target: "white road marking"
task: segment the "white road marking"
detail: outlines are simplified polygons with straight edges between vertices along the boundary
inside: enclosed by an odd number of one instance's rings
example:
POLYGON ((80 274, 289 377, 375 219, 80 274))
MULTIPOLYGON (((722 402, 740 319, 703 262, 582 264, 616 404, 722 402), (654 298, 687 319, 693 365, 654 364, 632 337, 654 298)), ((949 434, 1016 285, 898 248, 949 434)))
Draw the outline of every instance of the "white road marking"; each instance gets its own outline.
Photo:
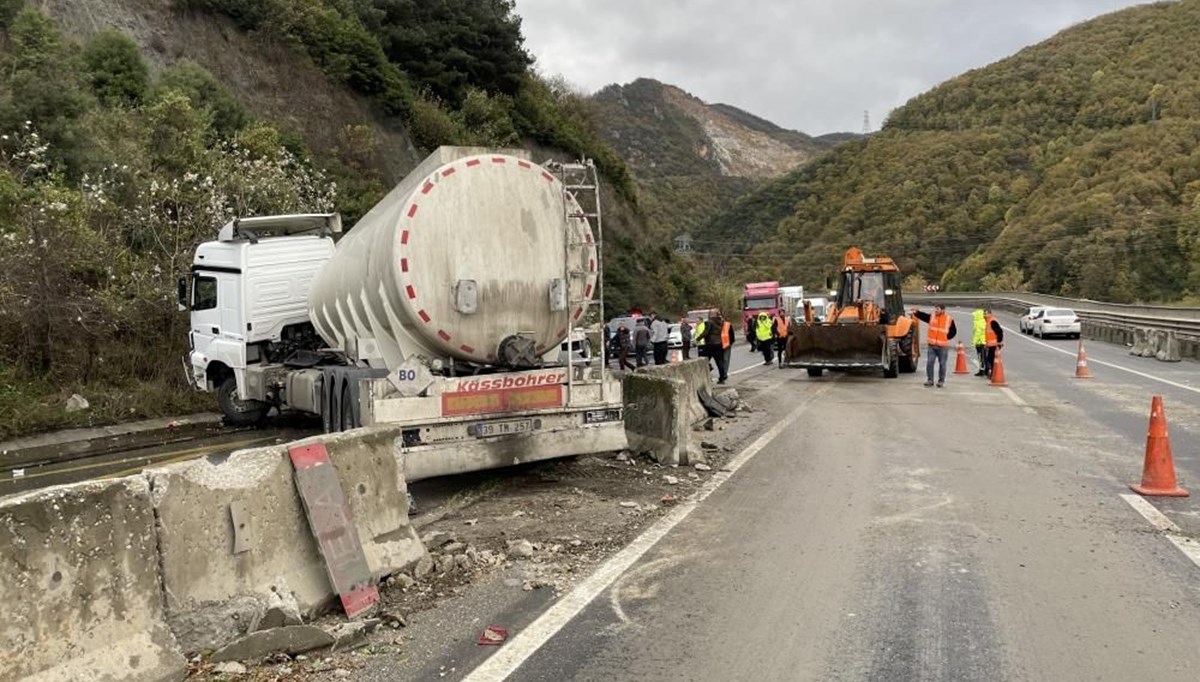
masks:
POLYGON ((1137 511, 1153 526, 1158 530, 1188 558, 1200 568, 1200 541, 1184 535, 1182 529, 1173 522, 1149 502, 1139 495, 1131 494, 1122 494, 1121 497, 1137 511))
POLYGON ((831 383, 823 386, 809 396, 790 413, 747 447, 718 472, 690 499, 682 503, 635 539, 625 548, 612 557, 520 633, 464 678, 464 682, 498 682, 506 679, 614 582, 659 541, 684 520, 708 497, 764 448, 791 426, 816 399, 832 387, 831 383))
POLYGON ((1014 391, 1009 387, 1002 387, 1001 389, 1012 401, 1015 405, 1022 407, 1028 407, 1028 404, 1014 391))
MULTIPOLYGON (((1185 385, 1163 378, 1119 365, 1088 357, 1088 365, 1100 365, 1112 368, 1165 384, 1170 386, 1200 394, 1200 388, 1185 385)), ((1077 357, 1077 352, 1073 352, 1018 333, 1018 337, 1030 342, 1069 356, 1077 357)))

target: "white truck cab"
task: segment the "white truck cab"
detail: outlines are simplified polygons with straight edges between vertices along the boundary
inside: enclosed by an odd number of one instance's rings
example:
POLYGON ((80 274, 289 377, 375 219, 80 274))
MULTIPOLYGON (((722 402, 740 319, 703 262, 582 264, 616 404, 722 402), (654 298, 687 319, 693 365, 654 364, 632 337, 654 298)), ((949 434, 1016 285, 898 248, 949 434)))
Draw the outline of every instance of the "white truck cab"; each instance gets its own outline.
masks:
POLYGON ((190 384, 201 390, 216 391, 223 410, 231 406, 263 413, 265 405, 239 400, 238 396, 247 396, 246 366, 265 361, 272 348, 303 336, 314 337, 307 307, 308 288, 315 274, 331 257, 335 248, 332 235, 342 230, 338 214, 301 214, 237 219, 220 229, 218 240, 201 244, 195 253, 190 276, 190 349, 187 361, 190 384))

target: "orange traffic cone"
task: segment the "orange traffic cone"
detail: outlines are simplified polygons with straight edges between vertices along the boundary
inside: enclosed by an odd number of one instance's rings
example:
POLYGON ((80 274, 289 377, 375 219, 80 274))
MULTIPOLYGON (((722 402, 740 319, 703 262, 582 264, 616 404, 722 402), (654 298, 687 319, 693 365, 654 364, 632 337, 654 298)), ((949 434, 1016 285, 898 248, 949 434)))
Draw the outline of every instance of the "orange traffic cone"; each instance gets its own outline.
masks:
POLYGON ((968 368, 966 356, 963 343, 959 342, 957 346, 957 351, 956 366, 954 372, 957 375, 969 374, 970 372, 968 368))
POLYGON ((1190 493, 1178 486, 1169 440, 1162 397, 1153 396, 1145 454, 1143 475, 1141 484, 1129 486, 1137 493, 1147 496, 1187 497, 1190 493))
POLYGON ((991 377, 990 385, 998 387, 1003 387, 1007 386, 1002 359, 1002 353, 1000 348, 996 348, 996 355, 991 377))
POLYGON ((1079 341, 1076 371, 1074 378, 1083 379, 1087 379, 1092 378, 1087 362, 1087 358, 1082 339, 1081 337, 1079 341))

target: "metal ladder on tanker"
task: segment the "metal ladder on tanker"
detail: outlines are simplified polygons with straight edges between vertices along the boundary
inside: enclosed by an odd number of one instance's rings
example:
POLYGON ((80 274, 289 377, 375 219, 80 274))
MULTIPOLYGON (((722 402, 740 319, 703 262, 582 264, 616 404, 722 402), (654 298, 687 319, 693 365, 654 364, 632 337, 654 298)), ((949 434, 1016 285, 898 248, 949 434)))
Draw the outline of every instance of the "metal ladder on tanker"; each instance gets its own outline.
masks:
POLYGON ((565 237, 565 275, 568 303, 567 351, 568 364, 566 405, 573 406, 577 386, 598 385, 601 400, 606 400, 604 379, 608 369, 607 352, 603 338, 603 239, 599 176, 594 164, 589 158, 573 163, 548 163, 559 179, 562 187, 565 237), (584 329, 583 340, 590 347, 586 359, 576 357, 573 344, 578 329, 584 329), (585 296, 587 281, 592 274, 587 267, 593 250, 596 258, 595 285, 592 297, 585 296), (578 220, 586 220, 591 227, 593 239, 589 241, 580 237, 575 227, 578 220), (590 333, 587 327, 599 324, 590 333), (576 311, 583 311, 577 317, 576 311))

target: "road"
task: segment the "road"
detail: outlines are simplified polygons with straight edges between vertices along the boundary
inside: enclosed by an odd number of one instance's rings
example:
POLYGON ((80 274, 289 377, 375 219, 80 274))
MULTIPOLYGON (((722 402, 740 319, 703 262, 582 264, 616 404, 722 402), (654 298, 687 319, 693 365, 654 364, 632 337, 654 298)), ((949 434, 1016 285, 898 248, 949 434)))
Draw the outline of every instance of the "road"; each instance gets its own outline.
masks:
MULTIPOLYGON (((1163 394, 1182 484, 1200 487, 1200 416, 1196 364, 1171 365, 1130 357, 1119 347, 1088 344, 1094 380, 1073 380, 1076 342, 1030 340, 1011 331, 1004 356, 1010 389, 998 389, 973 376, 952 376, 945 389, 924 388, 922 374, 896 379, 836 375, 814 380, 798 372, 753 367, 742 349, 739 381, 773 382, 767 394, 774 426, 729 465, 732 471, 699 502, 678 509, 554 605, 506 615, 520 633, 464 677, 468 680, 1194 680, 1200 678, 1200 567, 1151 523, 1179 524, 1175 540, 1186 549, 1197 547, 1189 536, 1200 529, 1200 506, 1190 499, 1154 499, 1139 512, 1124 496, 1139 477, 1151 394, 1163 394)), ((460 661, 478 661, 486 654, 462 649, 447 654, 460 661)), ((954 311, 961 330, 969 335, 970 315, 954 311)))

